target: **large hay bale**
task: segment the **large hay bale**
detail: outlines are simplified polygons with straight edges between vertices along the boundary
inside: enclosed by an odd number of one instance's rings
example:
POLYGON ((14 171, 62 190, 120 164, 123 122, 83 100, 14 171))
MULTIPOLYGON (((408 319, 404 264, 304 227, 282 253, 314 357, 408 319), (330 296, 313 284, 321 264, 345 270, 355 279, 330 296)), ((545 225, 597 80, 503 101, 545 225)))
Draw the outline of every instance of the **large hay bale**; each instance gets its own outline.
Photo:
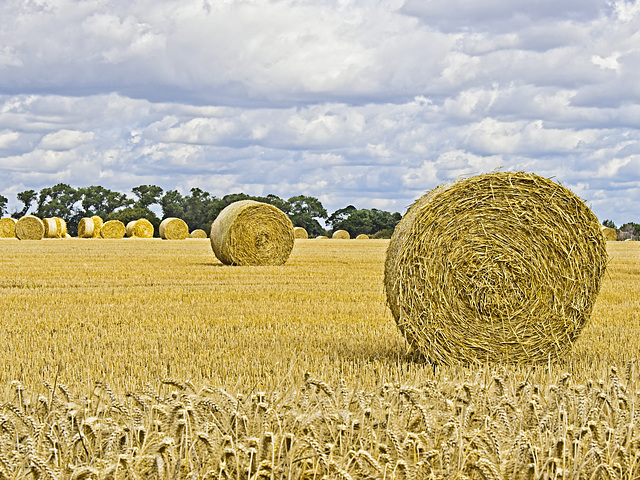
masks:
POLYGON ((159 227, 159 234, 162 239, 173 240, 183 240, 189 237, 189 231, 188 226, 184 220, 177 218, 172 217, 164 219, 160 224, 159 227))
POLYGON ((147 238, 152 238, 154 233, 154 228, 150 221, 146 219, 142 218, 134 221, 129 222, 126 227, 126 237, 147 238))
POLYGON ((30 214, 19 219, 16 223, 16 237, 22 240, 40 240, 44 237, 45 229, 43 222, 37 217, 30 214))
POLYGON ((16 238, 16 220, 10 217, 0 218, 0 238, 16 238))
POLYGON ((308 239, 308 234, 305 228, 301 227, 294 227, 294 238, 297 239, 308 239))
POLYGON ((350 233, 345 230, 338 230, 333 233, 331 238, 334 239, 350 239, 350 233))
POLYGON ((365 234, 360 234, 356 236, 357 241, 358 240, 365 240, 369 239, 369 236, 365 234))
POLYGON ((617 233, 615 229, 609 227, 601 226, 601 231, 606 241, 616 241, 617 239, 617 233))
POLYGON ((200 229, 196 229, 192 231, 190 235, 191 238, 204 239, 208 238, 208 236, 205 230, 200 229))
POLYGON ((100 238, 101 236, 101 229, 104 223, 103 219, 99 216, 95 215, 90 218, 93 220, 94 229, 93 230, 93 238, 100 238))
POLYGON ((607 263, 606 245, 597 219, 584 202, 564 187, 534 174, 499 172, 474 177, 436 188, 419 199, 411 206, 396 228, 389 245, 385 265, 385 286, 389 305, 399 329, 411 345, 431 361, 444 364, 493 361, 502 362, 544 362, 558 358, 568 351, 589 319, 607 263))
POLYGON ((44 218, 42 221, 44 227, 44 231, 43 238, 56 238, 58 235, 58 224, 56 221, 55 217, 50 217, 48 218, 44 218))
POLYGON ((105 239, 122 239, 125 235, 126 230, 125 226, 122 221, 116 220, 110 220, 103 223, 100 233, 101 237, 105 239))
POLYGON ((78 238, 94 238, 95 228, 94 220, 89 217, 83 217, 78 224, 78 238))
POLYGON ((212 248, 217 258, 223 263, 229 265, 281 265, 286 262, 294 246, 294 237, 293 226, 288 216, 276 207, 272 205, 251 200, 242 200, 228 205, 218 216, 212 224, 210 236, 212 248))

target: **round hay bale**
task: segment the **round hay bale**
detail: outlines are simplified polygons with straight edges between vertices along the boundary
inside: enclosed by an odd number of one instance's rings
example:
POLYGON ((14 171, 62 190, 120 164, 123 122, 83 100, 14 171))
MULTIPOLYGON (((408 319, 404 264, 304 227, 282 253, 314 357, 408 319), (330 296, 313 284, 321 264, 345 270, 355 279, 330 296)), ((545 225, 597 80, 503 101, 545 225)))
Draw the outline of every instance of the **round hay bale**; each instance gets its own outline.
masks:
POLYGON ((436 188, 419 199, 411 206, 394 231, 387 251, 384 280, 388 303, 399 328, 411 346, 432 362, 443 364, 485 362, 545 362, 558 358, 568 351, 589 319, 607 263, 606 245, 597 219, 585 203, 566 188, 548 179, 525 173, 497 172, 466 179, 436 188))
POLYGON ((369 236, 365 234, 360 234, 356 236, 357 241, 358 240, 365 240, 369 239, 369 236))
POLYGON ((99 238, 101 237, 100 233, 102 227, 104 223, 102 218, 99 216, 95 215, 90 218, 93 220, 94 229, 93 230, 93 238, 99 238))
POLYGON ((208 238, 208 236, 205 230, 200 229, 196 229, 192 231, 190 235, 191 238, 204 239, 208 238))
POLYGON ((0 218, 0 238, 16 238, 16 220, 11 217, 0 218))
POLYGON ((350 233, 345 230, 336 230, 332 235, 332 239, 350 239, 350 233))
POLYGON ((183 220, 178 218, 171 217, 165 219, 160 223, 159 228, 159 234, 162 239, 173 240, 183 240, 189 237, 189 232, 188 225, 183 220))
POLYGON ((154 228, 150 221, 146 219, 142 218, 134 221, 129 222, 126 227, 126 237, 147 238, 152 238, 154 233, 154 228))
POLYGON ((294 227, 294 238, 297 239, 308 239, 308 234, 305 228, 301 227, 294 227))
POLYGON ((319 235, 321 236, 317 236, 316 239, 328 239, 328 237, 327 236, 319 235))
POLYGON ((272 205, 251 200, 242 200, 228 205, 218 216, 212 224, 210 236, 212 248, 217 258, 223 263, 229 265, 281 265, 286 262, 294 246, 294 235, 293 226, 288 216, 276 207, 272 205))
POLYGON ((103 224, 100 233, 101 237, 107 239, 122 239, 125 235, 126 229, 122 221, 116 220, 109 220, 103 224))
POLYGON ((95 228, 94 222, 92 218, 88 217, 83 217, 78 224, 78 238, 94 238, 95 228))
POLYGON ((67 225, 65 220, 59 217, 53 217, 56 223, 57 229, 56 238, 66 238, 67 232, 67 225))
POLYGON ((28 215, 21 218, 17 221, 15 230, 17 238, 21 240, 40 240, 44 237, 45 229, 43 222, 37 217, 32 215, 28 215))
POLYGON ((55 238, 58 234, 58 224, 54 216, 49 218, 43 218, 42 222, 44 226, 44 233, 43 238, 55 238))
POLYGON ((601 230, 604 237, 606 241, 616 241, 617 239, 617 233, 615 229, 609 227, 601 226, 601 230))

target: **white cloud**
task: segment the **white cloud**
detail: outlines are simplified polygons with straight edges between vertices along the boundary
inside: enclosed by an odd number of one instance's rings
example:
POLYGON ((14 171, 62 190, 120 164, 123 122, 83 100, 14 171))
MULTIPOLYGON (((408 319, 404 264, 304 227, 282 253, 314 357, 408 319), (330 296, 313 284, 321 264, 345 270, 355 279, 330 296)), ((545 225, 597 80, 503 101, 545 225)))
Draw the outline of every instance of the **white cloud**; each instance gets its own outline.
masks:
POLYGON ((94 137, 94 132, 85 132, 73 130, 62 129, 44 136, 41 141, 39 147, 44 150, 50 150, 59 151, 72 149, 82 144, 90 143, 94 137))

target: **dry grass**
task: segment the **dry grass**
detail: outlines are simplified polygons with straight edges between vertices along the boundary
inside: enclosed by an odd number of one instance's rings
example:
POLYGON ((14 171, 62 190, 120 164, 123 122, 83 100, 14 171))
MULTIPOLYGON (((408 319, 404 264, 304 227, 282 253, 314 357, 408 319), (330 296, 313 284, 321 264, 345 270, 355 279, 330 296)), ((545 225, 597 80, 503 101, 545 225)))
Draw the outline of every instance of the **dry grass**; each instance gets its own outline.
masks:
POLYGON ((89 242, 73 239, 65 242, 5 242, 0 271, 1 351, 0 401, 0 478, 186 478, 190 472, 200 478, 271 478, 453 478, 602 478, 631 479, 640 476, 639 368, 634 359, 640 358, 640 243, 618 242, 607 245, 611 259, 592 318, 571 352, 562 362, 542 366, 498 365, 435 368, 411 357, 385 304, 382 281, 387 240, 297 242, 286 266, 227 268, 213 257, 208 242, 127 242, 112 240, 89 242))

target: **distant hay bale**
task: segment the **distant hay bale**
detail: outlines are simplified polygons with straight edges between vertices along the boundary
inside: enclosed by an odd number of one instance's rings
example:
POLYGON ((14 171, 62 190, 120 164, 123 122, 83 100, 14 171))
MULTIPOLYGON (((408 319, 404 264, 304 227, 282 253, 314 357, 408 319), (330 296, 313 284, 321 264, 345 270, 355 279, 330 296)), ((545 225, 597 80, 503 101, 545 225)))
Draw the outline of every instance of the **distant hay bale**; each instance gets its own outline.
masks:
POLYGON ((58 237, 58 226, 59 224, 53 216, 48 218, 44 218, 42 221, 44 227, 44 231, 43 238, 54 238, 58 237))
POLYGON ((0 238, 16 238, 16 220, 11 217, 0 218, 0 238))
POLYGON ((396 228, 387 250, 384 280, 388 303, 399 328, 411 346, 432 362, 443 364, 485 362, 545 362, 559 358, 569 350, 590 317, 607 263, 606 245, 597 219, 585 203, 563 186, 534 174, 498 172, 461 180, 432 190, 412 204, 396 228))
POLYGON ((102 218, 97 215, 95 215, 90 218, 93 220, 94 229, 93 230, 93 238, 100 238, 101 236, 100 232, 102 227, 104 223, 102 218))
POLYGON ((56 237, 59 238, 66 238, 68 232, 67 231, 67 224, 65 220, 59 217, 54 217, 57 227, 57 233, 56 237))
POLYGON ((94 238, 95 228, 94 220, 89 217, 83 217, 78 224, 78 238, 94 238))
POLYGON ((357 241, 358 240, 365 240, 369 239, 369 236, 365 234, 360 234, 356 236, 357 241))
POLYGON ((147 238, 152 238, 154 233, 154 228, 150 221, 146 219, 142 218, 134 221, 129 222, 126 227, 126 237, 147 238))
POLYGON ((116 220, 110 220, 103 223, 100 233, 101 237, 105 239, 122 239, 125 235, 126 230, 125 226, 122 221, 116 220))
POLYGON ((30 214, 19 219, 16 223, 16 237, 22 240, 41 240, 44 236, 45 228, 43 222, 37 217, 30 214))
POLYGON ((191 238, 204 239, 208 238, 208 236, 205 230, 201 229, 196 229, 192 231, 190 235, 191 238))
POLYGON ((601 230, 604 237, 606 241, 616 241, 617 239, 617 233, 615 229, 609 227, 601 226, 601 230))
POLYGON ((308 239, 308 234, 305 228, 301 227, 295 227, 294 230, 294 238, 297 239, 308 239))
POLYGON ((173 240, 183 240, 189 237, 189 231, 188 226, 184 220, 177 218, 170 217, 165 219, 160 223, 159 228, 159 234, 162 239, 173 240))
POLYGON ((350 233, 345 230, 338 230, 334 232, 332 236, 332 239, 350 239, 350 233))
POLYGON ((228 205, 218 216, 212 224, 210 236, 212 248, 216 257, 223 263, 229 265, 281 265, 286 262, 294 246, 294 229, 289 217, 276 207, 272 205, 251 200, 243 200, 228 205))
POLYGON ((323 235, 319 235, 321 236, 317 236, 316 239, 328 239, 328 237, 323 235))

